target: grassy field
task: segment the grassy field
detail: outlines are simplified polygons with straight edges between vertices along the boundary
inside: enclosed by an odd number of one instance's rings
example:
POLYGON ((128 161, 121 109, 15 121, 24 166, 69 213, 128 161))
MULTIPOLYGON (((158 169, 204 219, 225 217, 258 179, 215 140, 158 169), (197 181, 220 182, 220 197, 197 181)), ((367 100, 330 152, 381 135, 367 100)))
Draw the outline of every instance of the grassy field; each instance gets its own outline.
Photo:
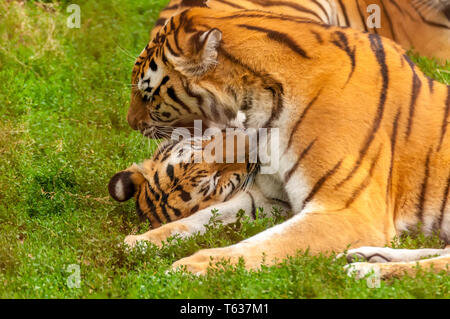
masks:
MULTIPOLYGON (((415 278, 408 277, 382 282, 380 288, 369 288, 365 280, 357 281, 348 277, 343 270, 344 260, 333 261, 332 257, 312 257, 304 252, 276 267, 267 267, 258 272, 247 272, 240 266, 234 267, 226 266, 201 278, 181 273, 165 274, 171 263, 202 248, 228 245, 258 232, 278 222, 267 219, 251 222, 244 220, 227 228, 212 221, 207 234, 183 241, 175 239, 160 250, 154 247, 144 251, 127 252, 119 245, 126 235, 137 229, 145 231, 145 225, 139 225, 133 203, 117 204, 108 198, 107 183, 114 173, 151 155, 155 145, 130 129, 126 123, 131 69, 135 58, 146 44, 151 26, 167 0, 107 0, 101 1, 77 1, 81 8, 81 29, 67 28, 67 2, 49 3, 0 0, 0 298, 450 298, 450 280, 448 276, 422 272, 415 278), (67 281, 72 274, 69 265, 80 266, 81 288, 68 288, 67 281)), ((450 84, 450 63, 443 67, 430 60, 415 57, 416 61, 432 76, 450 84)), ((403 238, 399 246, 412 248, 426 246, 438 247, 442 244, 436 239, 418 238, 403 238)))

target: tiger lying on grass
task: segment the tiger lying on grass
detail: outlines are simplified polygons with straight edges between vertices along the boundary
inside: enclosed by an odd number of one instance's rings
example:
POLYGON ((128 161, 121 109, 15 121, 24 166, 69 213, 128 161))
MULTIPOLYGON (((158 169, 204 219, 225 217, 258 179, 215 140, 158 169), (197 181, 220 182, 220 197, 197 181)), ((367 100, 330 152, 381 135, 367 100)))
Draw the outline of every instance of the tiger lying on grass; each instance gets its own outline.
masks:
MULTIPOLYGON (((174 16, 146 47, 137 61, 133 74, 133 99, 128 119, 145 133, 157 134, 164 128, 190 123, 197 118, 212 126, 225 127, 241 119, 240 126, 255 128, 279 128, 280 137, 277 152, 273 152, 280 164, 276 173, 265 177, 273 182, 256 183, 257 187, 279 195, 285 193, 294 215, 291 219, 233 246, 200 251, 175 263, 174 269, 184 265, 193 273, 204 273, 211 263, 224 258, 235 264, 242 256, 247 268, 259 268, 264 257, 269 264, 308 248, 312 254, 369 246, 383 247, 403 231, 414 230, 420 222, 426 235, 439 231, 442 239, 450 243, 450 141, 448 124, 450 116, 450 87, 427 78, 410 60, 398 45, 377 35, 308 22, 285 16, 257 11, 216 12, 210 9, 196 8, 174 16)), ((436 269, 444 269, 450 259, 449 255, 432 260, 436 269)), ((377 247, 376 254, 387 260, 396 261, 377 247)), ((364 249, 360 253, 370 259, 372 255, 364 249)))
MULTIPOLYGON (((265 187, 261 190, 257 185, 266 185, 270 180, 264 179, 264 175, 258 175, 258 167, 247 163, 208 163, 204 161, 200 163, 193 163, 197 152, 202 153, 209 141, 202 141, 202 149, 192 149, 192 140, 183 140, 179 142, 168 141, 161 145, 151 159, 145 161, 139 165, 134 164, 126 170, 118 173, 111 179, 108 189, 114 199, 121 202, 134 198, 136 202, 136 211, 141 218, 149 221, 152 229, 144 234, 126 236, 125 243, 132 248, 140 241, 147 241, 159 246, 170 237, 177 235, 185 238, 198 233, 204 233, 214 211, 218 211, 218 220, 225 224, 236 223, 238 211, 243 210, 252 220, 257 218, 257 209, 264 212, 270 212, 266 216, 275 211, 287 217, 291 208, 284 193, 263 193, 271 188, 265 187)), ((383 278, 402 275, 406 273, 413 274, 415 270, 415 261, 430 256, 450 254, 450 249, 444 250, 438 249, 398 250, 383 248, 365 247, 348 251, 347 259, 351 264, 356 258, 366 259, 372 263, 376 262, 383 263, 379 265, 360 263, 355 263, 348 266, 349 273, 356 270, 358 277, 363 277, 374 269, 379 271, 383 278), (383 267, 382 271, 376 267, 383 267)), ((436 262, 436 258, 419 262, 424 266, 436 262)))

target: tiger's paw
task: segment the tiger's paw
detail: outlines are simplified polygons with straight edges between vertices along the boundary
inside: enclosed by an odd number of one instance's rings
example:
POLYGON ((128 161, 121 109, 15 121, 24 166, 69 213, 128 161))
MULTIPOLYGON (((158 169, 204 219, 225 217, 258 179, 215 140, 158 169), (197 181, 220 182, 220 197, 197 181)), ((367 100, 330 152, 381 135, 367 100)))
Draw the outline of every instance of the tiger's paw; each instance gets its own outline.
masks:
POLYGON ((210 264, 211 260, 206 256, 198 256, 195 255, 181 259, 174 263, 171 267, 173 271, 186 271, 196 275, 205 275, 210 264))
POLYGON ((179 260, 172 265, 172 270, 175 271, 185 270, 188 272, 198 275, 203 275, 207 273, 208 268, 221 268, 224 264, 231 265, 235 265, 239 263, 242 258, 246 269, 253 270, 260 268, 262 261, 262 255, 258 259, 250 253, 246 254, 241 250, 230 247, 225 247, 223 248, 217 248, 201 250, 193 255, 179 260))
POLYGON ((127 248, 134 248, 139 244, 146 245, 149 241, 144 236, 140 235, 130 235, 125 238, 124 243, 125 244, 127 248))
POLYGON ((193 255, 179 260, 172 265, 172 270, 176 271, 185 270, 196 275, 203 275, 207 273, 207 269, 211 267, 213 268, 217 268, 217 262, 225 261, 231 264, 236 264, 239 259, 237 256, 233 256, 229 248, 216 248, 212 249, 207 249, 201 250, 193 255))

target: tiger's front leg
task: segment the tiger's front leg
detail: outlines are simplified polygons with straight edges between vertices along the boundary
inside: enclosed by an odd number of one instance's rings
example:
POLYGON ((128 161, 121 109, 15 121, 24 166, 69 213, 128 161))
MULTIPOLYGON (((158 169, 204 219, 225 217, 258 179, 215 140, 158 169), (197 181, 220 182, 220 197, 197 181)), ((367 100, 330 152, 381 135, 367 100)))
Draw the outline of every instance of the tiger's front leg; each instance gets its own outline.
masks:
POLYGON ((218 210, 218 220, 225 224, 235 223, 237 219, 237 214, 241 209, 245 211, 246 215, 251 218, 255 218, 257 208, 263 208, 265 212, 270 212, 274 204, 271 200, 266 199, 257 189, 252 189, 238 194, 230 200, 226 202, 211 206, 196 213, 186 218, 166 224, 156 229, 151 230, 141 235, 130 235, 125 238, 125 243, 129 246, 134 247, 140 241, 145 241, 150 242, 160 247, 169 237, 178 235, 184 239, 196 234, 202 234, 206 231, 206 227, 213 215, 214 210, 218 210))
POLYGON ((350 208, 337 211, 323 211, 298 214, 287 221, 239 243, 228 247, 222 248, 202 250, 191 256, 180 260, 173 264, 172 268, 176 270, 185 267, 187 271, 197 274, 204 274, 209 267, 222 260, 227 260, 235 265, 243 257, 246 269, 258 269, 263 262, 267 265, 272 265, 289 256, 293 256, 299 251, 308 249, 312 255, 316 254, 337 251, 343 251, 349 247, 359 247, 365 245, 384 245, 387 241, 377 214, 362 214, 356 210, 350 208))

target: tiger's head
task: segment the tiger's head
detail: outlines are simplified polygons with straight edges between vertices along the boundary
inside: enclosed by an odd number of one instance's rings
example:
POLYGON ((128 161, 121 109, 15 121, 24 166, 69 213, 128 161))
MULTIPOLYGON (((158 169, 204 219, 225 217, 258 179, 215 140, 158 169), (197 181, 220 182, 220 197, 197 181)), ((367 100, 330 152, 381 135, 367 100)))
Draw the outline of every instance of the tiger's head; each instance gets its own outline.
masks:
MULTIPOLYGON (((226 52, 230 48, 244 50, 244 44, 232 43, 233 31, 228 30, 229 21, 220 19, 225 17, 223 13, 207 9, 196 8, 184 11, 170 18, 141 53, 136 62, 132 74, 132 88, 131 101, 127 119, 132 128, 151 138, 168 138, 174 127, 184 127, 193 128, 193 120, 202 120, 203 127, 244 127, 247 111, 255 106, 259 111, 251 112, 252 116, 265 115, 272 107, 273 101, 281 101, 282 86, 271 77, 237 61, 226 52)), ((253 44, 252 49, 258 49, 253 44)))
POLYGON ((115 201, 123 202, 135 197, 136 203, 136 210, 141 219, 148 219, 153 228, 157 228, 163 224, 189 216, 198 211, 212 205, 226 201, 250 184, 257 169, 255 165, 244 163, 219 163, 212 161, 208 163, 204 161, 196 163, 195 158, 203 152, 205 148, 211 141, 204 141, 198 146, 191 140, 183 140, 179 142, 169 141, 163 143, 151 158, 138 165, 135 164, 126 170, 118 173, 110 180, 108 188, 110 194, 115 201))

